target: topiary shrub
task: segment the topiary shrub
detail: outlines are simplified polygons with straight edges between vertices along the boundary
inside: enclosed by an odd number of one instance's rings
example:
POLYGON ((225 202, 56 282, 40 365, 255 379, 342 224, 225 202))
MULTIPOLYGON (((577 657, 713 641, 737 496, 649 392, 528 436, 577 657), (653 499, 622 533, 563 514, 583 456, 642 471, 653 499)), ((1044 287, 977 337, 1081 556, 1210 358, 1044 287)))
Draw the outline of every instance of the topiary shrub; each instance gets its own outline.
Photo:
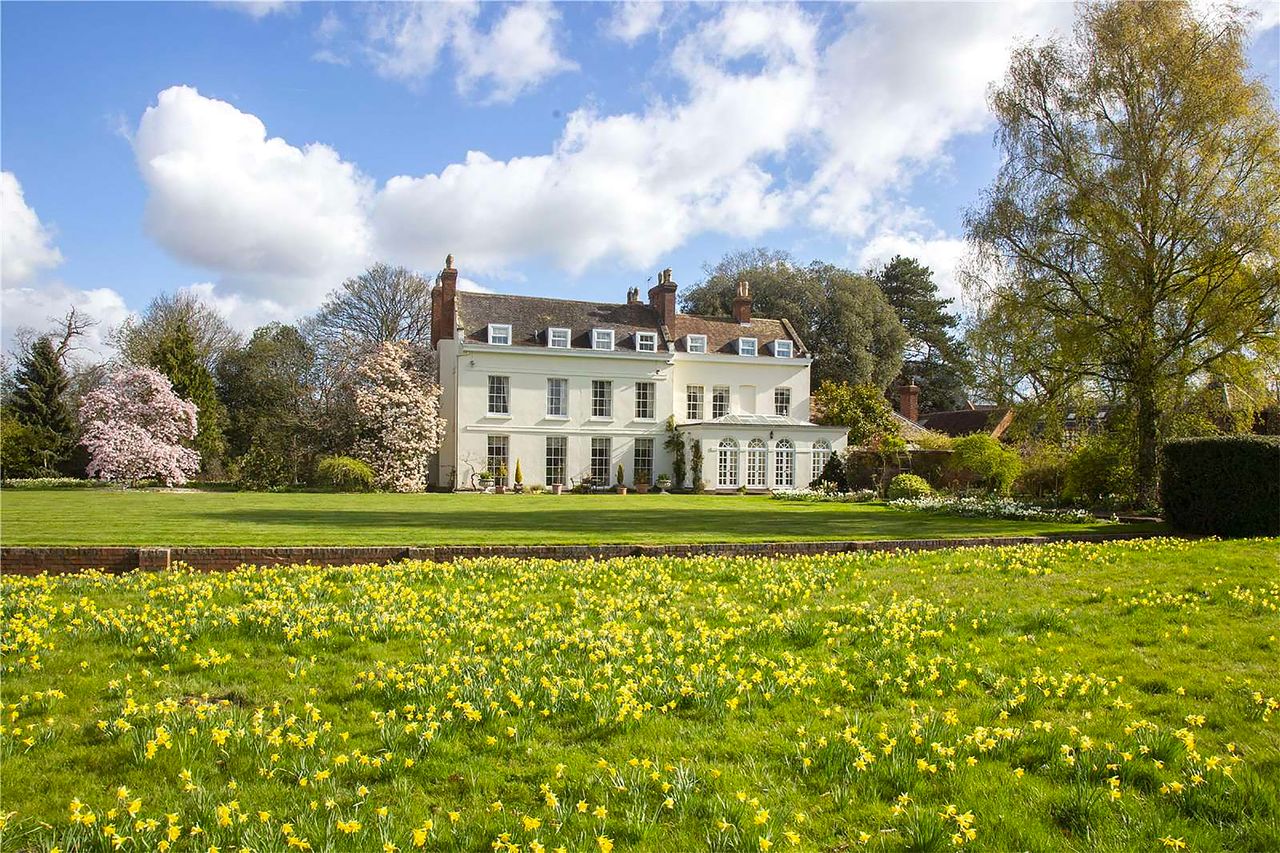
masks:
POLYGON ((905 499, 914 499, 928 496, 934 491, 927 481, 918 475, 910 474, 898 474, 891 480, 887 492, 887 496, 890 500, 905 499))
POLYGON ((335 491, 348 492, 368 492, 373 490, 375 483, 375 475, 371 467, 361 460, 345 456, 330 456, 321 459, 317 466, 316 473, 317 482, 335 491))
POLYGON ((1160 498, 1166 520, 1179 530, 1197 533, 1237 536, 1280 534, 1280 436, 1216 436, 1173 440, 1164 445, 1160 490, 1160 498))
POLYGON ((1004 446, 996 439, 989 435, 980 433, 963 437, 954 442, 948 467, 962 489, 973 487, 991 490, 1006 495, 1021 471, 1021 461, 1017 451, 1004 446))

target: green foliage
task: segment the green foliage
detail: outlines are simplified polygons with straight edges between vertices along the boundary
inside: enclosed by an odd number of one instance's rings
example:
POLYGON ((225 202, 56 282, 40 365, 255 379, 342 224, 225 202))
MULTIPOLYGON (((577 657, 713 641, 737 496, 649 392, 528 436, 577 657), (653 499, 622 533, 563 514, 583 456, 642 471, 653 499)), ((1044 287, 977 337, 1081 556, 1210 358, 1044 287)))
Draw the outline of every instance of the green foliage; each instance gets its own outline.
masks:
POLYGON ((620 462, 616 468, 616 485, 622 486, 624 482, 624 467, 620 462))
POLYGON ((1280 436, 1225 436, 1180 439, 1169 442, 1164 446, 1160 496, 1166 519, 1179 530, 1196 533, 1238 536, 1280 536, 1280 436))
POLYGON ((49 469, 46 461, 57 454, 57 442, 49 432, 21 423, 7 408, 0 412, 0 474, 4 479, 40 477, 49 474, 49 469))
MULTIPOLYGON (((282 447, 296 468, 303 469, 319 442, 315 401, 316 392, 311 377, 315 359, 314 352, 295 327, 276 323, 256 329, 246 345, 228 352, 217 364, 218 393, 226 404, 229 415, 226 436, 229 453, 234 457, 244 454, 257 436, 268 434, 285 437, 282 447)), ((350 446, 350 425, 330 426, 330 432, 349 433, 333 444, 345 448, 350 446)))
POLYGON ((694 441, 691 446, 690 455, 690 469, 692 481, 692 488, 695 493, 700 493, 705 490, 705 484, 703 478, 704 455, 702 449, 700 441, 694 441))
POLYGON ((847 427, 849 431, 849 445, 854 446, 865 446, 880 436, 896 436, 900 434, 899 423, 891 407, 880 391, 869 385, 851 385, 847 383, 824 380, 813 394, 812 401, 815 422, 826 425, 847 427))
POLYGON ((821 483, 831 484, 837 491, 842 493, 850 491, 847 469, 847 457, 843 457, 839 454, 833 453, 827 460, 819 477, 809 484, 810 489, 818 489, 821 483))
POLYGON ((1062 475, 1062 499, 1079 504, 1098 504, 1118 500, 1129 504, 1135 500, 1134 491, 1135 485, 1131 454, 1127 443, 1121 435, 1109 432, 1084 438, 1066 460, 1062 475))
POLYGON ((197 432, 194 444, 201 457, 202 469, 207 472, 219 469, 226 449, 223 433, 226 413, 217 395, 212 376, 202 359, 196 345, 196 341, 187 322, 178 320, 169 332, 158 340, 151 354, 149 365, 165 375, 172 383, 175 393, 197 406, 197 432))
POLYGON ((671 482, 676 489, 682 488, 685 481, 687 467, 686 454, 686 443, 684 434, 677 427, 674 416, 669 416, 666 423, 666 436, 664 440, 664 447, 672 455, 672 469, 674 475, 671 482))
POLYGON ((20 361, 14 379, 14 390, 5 407, 7 413, 28 429, 18 430, 11 426, 6 429, 6 437, 18 442, 11 455, 6 453, 6 460, 29 475, 38 472, 51 473, 65 470, 75 443, 75 429, 73 419, 65 401, 68 385, 68 378, 49 338, 42 337, 35 340, 20 361))
POLYGON ((521 460, 517 458, 514 478, 514 482, 517 487, 523 486, 524 480, 522 469, 521 460))
POLYGON ((1042 441, 1024 443, 1019 449, 1022 462, 1022 470, 1014 485, 1014 491, 1018 494, 1043 499, 1056 499, 1062 496, 1068 462, 1070 455, 1060 444, 1042 441))
POLYGON ((295 472, 281 451, 280 442, 267 436, 255 440, 246 453, 238 460, 237 485, 240 489, 248 491, 271 491, 295 485, 295 472))
POLYGON ((346 492, 369 492, 374 490, 375 476, 373 470, 363 461, 348 456, 329 456, 321 459, 316 467, 316 481, 335 491, 346 492))
POLYGON ((897 474, 890 482, 887 492, 887 497, 892 500, 899 499, 911 499, 928 496, 934 491, 926 480, 916 474, 897 474))
POLYGON ((750 283, 754 316, 789 319, 806 345, 817 357, 812 367, 814 381, 828 379, 885 388, 900 371, 907 335, 891 305, 874 281, 867 277, 832 265, 816 261, 801 267, 785 252, 761 249, 729 253, 714 266, 705 268, 706 279, 683 292, 681 299, 685 312, 718 316, 729 316, 738 281, 746 279, 750 283))
POLYGON ((1021 461, 1016 451, 1004 446, 996 439, 986 434, 978 433, 958 439, 953 443, 953 450, 948 467, 963 488, 974 487, 991 490, 1001 494, 1007 494, 1021 470, 1021 461))

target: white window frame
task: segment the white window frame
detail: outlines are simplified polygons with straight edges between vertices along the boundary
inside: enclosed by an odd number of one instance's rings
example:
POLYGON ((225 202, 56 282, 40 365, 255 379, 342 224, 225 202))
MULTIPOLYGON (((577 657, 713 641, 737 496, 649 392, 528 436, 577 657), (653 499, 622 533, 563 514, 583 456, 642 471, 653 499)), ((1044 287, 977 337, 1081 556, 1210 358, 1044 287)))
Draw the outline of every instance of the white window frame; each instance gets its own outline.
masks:
POLYGON ((787 387, 777 387, 774 391, 774 399, 775 415, 783 417, 790 417, 792 404, 791 388, 787 387))
POLYGON ((505 375, 489 375, 487 386, 487 415, 491 417, 510 417, 511 403, 511 388, 510 377, 505 375), (494 407, 495 400, 500 400, 502 406, 501 410, 494 407), (500 395, 494 394, 499 386, 501 391, 500 395), (499 381, 495 385, 495 379, 499 381))
POLYGON ((635 385, 635 405, 634 416, 636 420, 647 421, 656 421, 656 383, 651 381, 638 381, 635 385), (647 406, 642 411, 641 400, 647 401, 647 406))
POLYGON ((789 340, 782 340, 780 339, 773 342, 773 353, 776 358, 793 358, 793 342, 789 340))
POLYGON ((589 460, 589 473, 591 474, 594 486, 608 486, 612 484, 612 438, 607 436, 593 436, 591 440, 591 450, 589 460), (598 461, 597 450, 603 450, 603 462, 598 461))
POLYGON ((688 385, 686 388, 686 416, 688 420, 694 420, 699 421, 703 420, 705 400, 705 387, 701 385, 688 385))
POLYGON ((592 380, 591 389, 591 418, 601 420, 611 420, 613 416, 613 382, 609 380, 592 380), (602 388, 605 392, 602 397, 596 392, 602 388))
POLYGON ((615 331, 612 329, 593 329, 592 334, 592 348, 596 350, 607 351, 613 351, 615 343, 615 331), (607 339, 607 347, 601 344, 607 339))
POLYGON ((633 481, 638 483, 643 478, 652 484, 654 475, 654 455, 655 441, 651 438, 636 438, 633 448, 633 481))
POLYGON ((510 436, 491 434, 486 437, 486 463, 487 469, 492 477, 503 485, 507 484, 500 479, 499 468, 504 466, 507 470, 506 476, 509 480, 512 473, 510 467, 510 436), (500 452, 495 454, 495 447, 500 448, 500 452))
POLYGON ((546 436, 544 456, 544 475, 546 479, 546 485, 564 484, 567 471, 567 437, 562 435, 546 436))
POLYGON ((713 386, 711 397, 711 418, 714 419, 727 416, 730 412, 731 391, 729 386, 713 386))
POLYGON ((811 481, 819 480, 828 461, 832 457, 833 453, 831 446, 827 441, 824 440, 814 441, 812 448, 812 476, 811 481))
POLYGON ((774 488, 783 488, 787 489, 794 488, 795 478, 795 446, 789 439, 780 439, 775 443, 774 454, 774 488))
POLYGON ((720 440, 717 447, 717 488, 737 488, 739 484, 739 443, 731 437, 727 437, 720 440))
POLYGON ((657 334, 653 332, 638 332, 636 335, 636 350, 640 352, 657 353, 657 334))
POLYGON ((688 334, 685 339, 686 349, 687 353, 700 354, 705 354, 707 351, 707 336, 702 334, 688 334))
POLYGON ((512 342, 512 328, 511 324, 502 324, 490 323, 487 327, 487 342, 492 345, 503 346, 510 346, 512 342), (504 336, 506 340, 497 340, 500 335, 504 336))
POLYGON ((547 331, 547 348, 568 349, 571 347, 571 340, 572 334, 571 329, 560 327, 550 327, 547 331), (557 337, 563 337, 563 343, 557 343, 557 337))
POLYGON ((568 419, 568 379, 560 377, 547 377, 546 417, 553 418, 568 419), (553 388, 559 388, 559 393, 553 396, 553 388))
POLYGON ((767 444, 763 439, 755 438, 748 443, 747 449, 746 472, 746 486, 763 488, 767 485, 768 455, 767 444))
POLYGON ((758 353, 758 340, 753 337, 740 337, 738 340, 738 355, 746 357, 755 357, 758 353))

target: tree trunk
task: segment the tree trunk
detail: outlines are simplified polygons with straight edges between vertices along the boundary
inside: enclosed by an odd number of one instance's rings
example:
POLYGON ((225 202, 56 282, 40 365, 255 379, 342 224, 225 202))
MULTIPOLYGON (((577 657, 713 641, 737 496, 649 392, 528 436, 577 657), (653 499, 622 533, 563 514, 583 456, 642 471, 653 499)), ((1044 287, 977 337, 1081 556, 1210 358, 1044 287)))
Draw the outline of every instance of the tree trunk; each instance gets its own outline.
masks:
POLYGON ((1135 483, 1138 502, 1144 508, 1155 507, 1158 503, 1157 481, 1158 477, 1158 414, 1154 380, 1144 379, 1135 383, 1135 394, 1137 401, 1136 423, 1137 453, 1135 469, 1135 483))

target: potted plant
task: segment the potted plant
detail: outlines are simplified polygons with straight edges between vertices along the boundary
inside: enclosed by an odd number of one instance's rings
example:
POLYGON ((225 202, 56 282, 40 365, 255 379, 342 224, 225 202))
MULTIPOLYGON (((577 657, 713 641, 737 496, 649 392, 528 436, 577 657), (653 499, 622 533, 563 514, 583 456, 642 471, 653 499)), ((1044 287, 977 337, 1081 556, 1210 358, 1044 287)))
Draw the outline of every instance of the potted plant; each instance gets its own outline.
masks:
POLYGON ((508 472, 504 463, 498 467, 497 475, 497 479, 495 483, 495 493, 500 494, 505 494, 507 486, 508 472))
POLYGON ((647 494, 650 490, 650 485, 649 476, 646 474, 638 474, 635 479, 635 489, 638 494, 647 494))
POLYGON ((672 483, 671 478, 665 473, 659 475, 656 481, 656 483, 661 493, 666 493, 670 490, 672 483))
POLYGON ((562 494, 563 490, 563 484, 559 482, 550 484, 550 490, 552 495, 558 495, 562 494))
POLYGON ((479 472, 477 476, 481 491, 485 491, 486 492, 494 486, 494 478, 491 472, 486 469, 479 472))
POLYGON ((517 459, 514 478, 514 492, 520 494, 524 492, 524 483, 521 463, 520 459, 517 459))
POLYGON ((592 491, 593 479, 590 473, 585 473, 581 478, 578 484, 574 486, 573 491, 580 494, 588 494, 592 491))
POLYGON ((616 490, 619 495, 627 495, 627 488, 624 484, 624 470, 623 465, 619 463, 616 469, 616 490))

